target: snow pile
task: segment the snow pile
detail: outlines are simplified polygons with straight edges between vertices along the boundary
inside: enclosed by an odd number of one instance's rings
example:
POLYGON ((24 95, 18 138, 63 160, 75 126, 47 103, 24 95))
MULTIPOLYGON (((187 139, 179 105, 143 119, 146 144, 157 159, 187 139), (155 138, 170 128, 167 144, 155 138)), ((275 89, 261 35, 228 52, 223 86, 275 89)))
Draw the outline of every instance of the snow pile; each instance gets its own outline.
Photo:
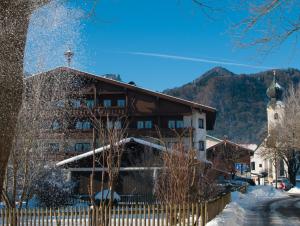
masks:
POLYGON ((287 195, 286 193, 280 190, 276 190, 273 186, 255 186, 253 187, 249 187, 248 192, 245 194, 236 191, 231 193, 232 197, 232 200, 218 216, 207 224, 209 226, 226 225, 230 226, 235 225, 242 225, 244 221, 245 215, 250 212, 260 203, 267 200, 275 198, 286 197, 287 195))
POLYGON ((287 193, 292 194, 299 194, 300 196, 300 188, 298 187, 294 187, 290 189, 287 193))

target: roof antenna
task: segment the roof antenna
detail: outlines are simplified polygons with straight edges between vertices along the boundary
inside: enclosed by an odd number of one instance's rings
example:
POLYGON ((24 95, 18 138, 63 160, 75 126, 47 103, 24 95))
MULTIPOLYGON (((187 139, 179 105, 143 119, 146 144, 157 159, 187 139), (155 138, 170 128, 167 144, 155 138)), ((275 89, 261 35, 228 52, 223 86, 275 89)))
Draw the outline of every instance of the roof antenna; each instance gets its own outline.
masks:
POLYGON ((273 81, 276 82, 276 70, 273 70, 273 81))
POLYGON ((71 50, 70 47, 64 54, 65 57, 67 61, 68 65, 69 68, 71 65, 72 57, 73 59, 74 54, 71 50))

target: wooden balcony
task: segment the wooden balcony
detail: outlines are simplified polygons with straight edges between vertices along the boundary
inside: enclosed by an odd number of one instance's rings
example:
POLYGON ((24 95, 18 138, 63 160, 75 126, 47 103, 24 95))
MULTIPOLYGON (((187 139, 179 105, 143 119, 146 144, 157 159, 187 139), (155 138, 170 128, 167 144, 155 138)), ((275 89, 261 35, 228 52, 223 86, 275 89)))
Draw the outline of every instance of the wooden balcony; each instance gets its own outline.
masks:
POLYGON ((41 129, 39 135, 37 136, 41 139, 92 139, 93 134, 92 129, 83 130, 71 129, 60 129, 56 130, 48 129, 41 129))
MULTIPOLYGON (((153 129, 155 128, 149 129, 144 129, 128 128, 126 132, 128 136, 139 137, 160 137, 160 135, 165 138, 170 137, 179 137, 177 136, 185 137, 189 137, 193 135, 193 128, 184 128, 176 129, 160 128, 159 130, 153 129)), ((44 129, 43 131, 42 129, 39 137, 43 139, 64 139, 62 138, 69 139, 69 138, 76 139, 92 139, 92 129, 84 130, 71 129, 63 130, 58 130, 44 129)))
POLYGON ((90 115, 91 113, 97 116, 97 117, 116 116, 123 116, 127 114, 127 108, 125 107, 120 107, 114 106, 106 108, 106 107, 97 106, 92 109, 84 108, 86 107, 72 108, 67 108, 55 109, 55 108, 42 111, 39 113, 45 118, 51 118, 54 116, 59 118, 61 117, 65 117, 65 115, 67 115, 77 117, 86 117, 90 115))
POLYGON ((128 136, 139 137, 159 137, 161 136, 165 138, 170 137, 177 137, 179 136, 184 137, 188 137, 193 135, 193 128, 183 128, 177 129, 161 128, 158 130, 151 128, 153 129, 143 129, 129 128, 128 130, 127 128, 128 136))
POLYGON ((123 116, 127 114, 127 108, 125 107, 118 107, 112 106, 114 107, 97 107, 93 110, 96 115, 99 116, 123 116))

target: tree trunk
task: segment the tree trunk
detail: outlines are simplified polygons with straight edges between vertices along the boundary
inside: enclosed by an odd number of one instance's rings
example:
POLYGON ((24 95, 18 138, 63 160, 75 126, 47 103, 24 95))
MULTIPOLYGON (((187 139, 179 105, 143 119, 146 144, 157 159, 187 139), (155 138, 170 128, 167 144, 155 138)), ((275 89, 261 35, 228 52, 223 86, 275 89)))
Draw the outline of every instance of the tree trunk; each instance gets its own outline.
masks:
POLYGON ((23 62, 26 39, 30 15, 28 4, 24 1, 21 3, 16 3, 16 1, 1 1, 0 4, 0 194, 2 193, 3 183, 8 160, 12 146, 14 138, 18 115, 22 103, 23 83, 23 62))
POLYGON ((296 186, 296 175, 297 171, 294 170, 297 168, 296 165, 297 164, 296 159, 291 159, 293 160, 289 160, 288 165, 288 176, 291 183, 295 186, 296 186))

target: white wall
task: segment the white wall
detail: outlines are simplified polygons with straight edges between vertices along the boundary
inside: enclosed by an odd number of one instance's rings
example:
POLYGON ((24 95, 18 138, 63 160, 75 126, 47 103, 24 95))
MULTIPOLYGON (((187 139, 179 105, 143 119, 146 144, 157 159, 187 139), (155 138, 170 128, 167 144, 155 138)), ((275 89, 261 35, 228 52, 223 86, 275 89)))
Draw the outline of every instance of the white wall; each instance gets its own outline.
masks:
POLYGON ((281 101, 277 101, 275 105, 275 106, 270 105, 267 107, 267 111, 268 127, 268 135, 272 129, 282 120, 284 112, 284 106, 282 102, 281 101), (275 114, 279 115, 277 119, 275 119, 275 114))
POLYGON ((184 123, 185 127, 193 127, 193 146, 197 151, 198 155, 198 159, 206 160, 206 117, 205 113, 199 113, 201 112, 194 110, 191 116, 184 116, 184 123), (199 128, 198 121, 199 118, 203 119, 204 124, 204 128, 203 129, 199 128), (204 143, 204 151, 199 151, 199 141, 203 141, 204 143))

